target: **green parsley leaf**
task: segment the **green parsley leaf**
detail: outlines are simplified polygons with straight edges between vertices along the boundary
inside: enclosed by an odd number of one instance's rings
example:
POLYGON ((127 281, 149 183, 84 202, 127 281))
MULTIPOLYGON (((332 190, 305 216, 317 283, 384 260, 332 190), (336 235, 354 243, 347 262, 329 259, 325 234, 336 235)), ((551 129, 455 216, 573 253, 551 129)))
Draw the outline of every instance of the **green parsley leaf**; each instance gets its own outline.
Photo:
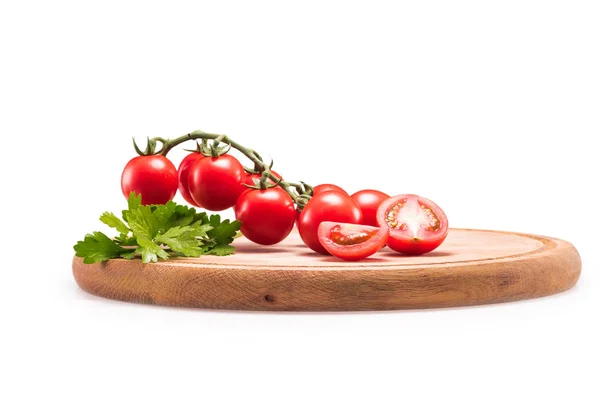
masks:
POLYGON ((235 247, 232 246, 228 244, 217 244, 205 253, 206 255, 210 255, 223 256, 230 255, 235 253, 235 247))
POLYGON ((143 236, 138 236, 137 239, 139 246, 136 250, 136 254, 142 255, 142 263, 156 262, 158 258, 165 260, 169 258, 168 254, 161 246, 157 244, 147 237, 143 236))
POLYGON ((113 240, 118 244, 122 246, 136 246, 138 245, 136 236, 129 236, 125 234, 120 234, 120 235, 114 238, 113 240))
POLYGON ((128 222, 128 220, 129 212, 140 207, 142 207, 141 203, 142 203, 141 195, 136 195, 135 192, 130 192, 130 194, 128 198, 128 210, 123 210, 122 213, 122 217, 124 221, 128 222))
POLYGON ((237 221, 221 220, 219 215, 208 216, 205 212, 198 212, 195 208, 179 205, 171 201, 166 204, 143 206, 141 197, 132 192, 128 199, 128 209, 122 212, 124 222, 112 213, 106 212, 99 218, 102 222, 118 231, 119 235, 112 240, 101 232, 95 232, 76 244, 75 249, 77 256, 83 257, 85 263, 93 263, 119 257, 130 259, 140 255, 144 263, 167 259, 173 255, 180 255, 190 257, 198 257, 204 254, 210 254, 219 256, 233 254, 236 249, 230 245, 237 235, 241 224, 237 221))
POLYGON ((130 194, 128 198, 128 209, 131 210, 138 209, 136 208, 142 207, 142 199, 141 195, 136 195, 136 193, 134 192, 130 192, 130 194))
POLYGON ((228 219, 220 222, 220 216, 216 215, 217 218, 212 218, 216 216, 214 214, 210 219, 210 224, 215 228, 207 232, 208 237, 212 239, 215 243, 220 244, 229 244, 233 242, 233 239, 237 232, 241 228, 241 223, 238 221, 234 221, 230 222, 228 219))
POLYGON ((112 228, 116 228, 119 233, 126 235, 130 232, 130 230, 125 223, 111 212, 105 212, 100 216, 100 221, 112 228))
POLYGON ((174 227, 165 233, 156 237, 155 242, 169 246, 169 248, 176 252, 189 257, 200 257, 204 252, 200 246, 200 242, 197 238, 198 234, 198 229, 191 226, 180 226, 178 227, 174 227))
POLYGON ((169 222, 171 218, 175 218, 174 214, 177 206, 174 202, 170 201, 164 205, 159 205, 155 206, 152 212, 152 217, 156 220, 158 227, 158 231, 163 233, 167 231, 170 224, 169 222))
POLYGON ((128 260, 130 260, 134 258, 136 254, 136 251, 134 250, 132 250, 125 253, 122 253, 121 256, 122 257, 128 260))
POLYGON ((74 248, 78 257, 84 257, 84 263, 89 264, 105 261, 113 258, 117 258, 128 251, 114 242, 104 234, 100 232, 93 232, 93 234, 86 235, 83 241, 78 241, 74 248))
POLYGON ((157 235, 159 228, 158 222, 152 215, 151 207, 143 206, 136 209, 130 210, 128 216, 128 223, 133 233, 133 235, 139 238, 142 237, 152 238, 157 235))

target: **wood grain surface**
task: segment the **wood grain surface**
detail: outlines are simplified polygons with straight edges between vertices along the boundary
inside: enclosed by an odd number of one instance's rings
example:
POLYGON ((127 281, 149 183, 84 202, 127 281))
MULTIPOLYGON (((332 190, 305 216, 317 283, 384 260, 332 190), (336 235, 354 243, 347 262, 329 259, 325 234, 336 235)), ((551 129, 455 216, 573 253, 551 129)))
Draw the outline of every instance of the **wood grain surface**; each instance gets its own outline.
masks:
POLYGON ((258 246, 241 237, 234 243, 238 251, 235 255, 224 257, 206 256, 199 258, 184 258, 149 264, 136 260, 114 260, 88 265, 76 256, 73 261, 73 274, 78 285, 87 292, 107 298, 132 302, 172 306, 245 310, 311 311, 407 309, 460 306, 512 301, 549 295, 564 291, 575 285, 581 273, 581 262, 578 252, 570 243, 555 238, 505 232, 453 229, 444 243, 434 252, 418 257, 403 256, 386 248, 372 257, 358 262, 348 262, 314 253, 303 245, 297 233, 293 232, 284 242, 274 246, 258 246))

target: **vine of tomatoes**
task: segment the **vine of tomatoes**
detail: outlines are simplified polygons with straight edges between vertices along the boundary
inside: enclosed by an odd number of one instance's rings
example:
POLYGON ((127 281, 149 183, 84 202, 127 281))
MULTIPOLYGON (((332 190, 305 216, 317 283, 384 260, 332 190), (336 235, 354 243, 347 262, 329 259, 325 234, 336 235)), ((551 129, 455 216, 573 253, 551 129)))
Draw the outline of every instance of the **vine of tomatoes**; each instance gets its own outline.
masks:
POLYGON ((123 172, 121 182, 123 194, 128 197, 131 191, 140 194, 146 204, 164 204, 173 198, 178 190, 189 204, 212 211, 219 211, 234 207, 236 217, 241 223, 241 232, 251 241, 261 245, 273 245, 285 239, 296 224, 300 237, 307 247, 318 253, 329 254, 350 261, 359 260, 374 254, 386 245, 392 250, 406 255, 417 255, 433 251, 443 242, 448 233, 448 220, 443 210, 431 200, 412 194, 390 196, 378 190, 364 189, 350 195, 341 187, 328 183, 314 186, 286 181, 267 164, 256 151, 245 147, 223 135, 196 131, 175 139, 154 138, 148 140, 146 150, 142 152, 134 141, 134 147, 139 155, 128 162, 123 172), (196 141, 198 148, 184 158, 177 169, 166 157, 171 149, 187 141, 196 141), (244 167, 237 158, 228 153, 233 147, 254 164, 252 168, 244 167))

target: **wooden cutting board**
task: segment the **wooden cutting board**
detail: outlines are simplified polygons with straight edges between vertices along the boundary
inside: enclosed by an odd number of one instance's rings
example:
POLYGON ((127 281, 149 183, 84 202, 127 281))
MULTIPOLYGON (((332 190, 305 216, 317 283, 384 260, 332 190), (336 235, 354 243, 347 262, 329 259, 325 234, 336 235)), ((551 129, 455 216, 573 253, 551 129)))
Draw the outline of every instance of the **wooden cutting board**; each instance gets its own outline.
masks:
POLYGON ((172 306, 244 310, 310 311, 341 310, 385 310, 461 306, 512 301, 550 295, 572 288, 580 276, 581 262, 578 252, 570 243, 554 238, 506 232, 452 229, 444 243, 434 252, 418 257, 404 256, 386 248, 370 258, 357 262, 348 262, 314 253, 305 246, 295 231, 281 244, 269 247, 256 245, 243 238, 235 240, 237 254, 225 257, 206 256, 199 258, 184 258, 149 264, 121 259, 86 266, 78 256, 73 259, 73 274, 78 285, 87 292, 104 297, 124 301, 172 306))

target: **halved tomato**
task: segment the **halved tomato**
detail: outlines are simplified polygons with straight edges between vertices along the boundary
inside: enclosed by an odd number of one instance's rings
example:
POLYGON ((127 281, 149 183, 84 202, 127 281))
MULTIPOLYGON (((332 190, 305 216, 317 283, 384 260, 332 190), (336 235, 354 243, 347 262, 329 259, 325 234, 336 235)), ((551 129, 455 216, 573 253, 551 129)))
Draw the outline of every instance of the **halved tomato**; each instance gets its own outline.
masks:
POLYGON ((410 194, 395 196, 384 201, 377 210, 377 221, 379 225, 389 227, 389 236, 387 244, 391 249, 405 254, 418 255, 432 251, 444 241, 448 233, 448 220, 443 210, 431 200, 415 195, 410 194))
POLYGON ((329 253, 344 260, 353 261, 363 259, 372 255, 382 248, 387 242, 389 229, 386 226, 382 227, 376 227, 346 223, 330 222, 326 221, 320 223, 318 231, 318 237, 321 244, 329 253))

